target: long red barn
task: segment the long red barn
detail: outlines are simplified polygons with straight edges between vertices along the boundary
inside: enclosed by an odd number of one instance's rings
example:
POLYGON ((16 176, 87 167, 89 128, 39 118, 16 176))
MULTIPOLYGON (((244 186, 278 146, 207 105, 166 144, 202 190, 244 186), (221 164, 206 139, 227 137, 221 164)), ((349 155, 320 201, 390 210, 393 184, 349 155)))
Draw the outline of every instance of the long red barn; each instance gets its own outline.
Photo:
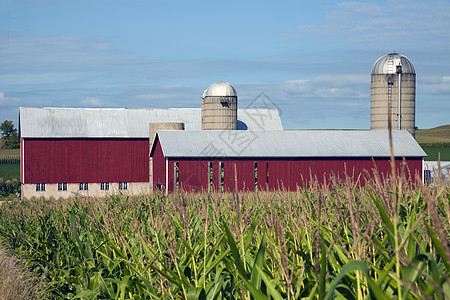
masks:
MULTIPOLYGON (((227 191, 236 190, 243 191, 287 189, 293 191, 304 185, 309 185, 310 178, 323 182, 333 177, 344 179, 346 175, 364 185, 365 179, 363 172, 372 177, 376 174, 387 177, 391 171, 388 131, 302 131, 288 132, 284 131, 262 132, 194 131, 190 132, 170 131, 159 131, 151 153, 153 160, 154 187, 170 192, 177 191, 227 191)), ((394 131, 393 138, 397 169, 404 172, 408 179, 414 179, 416 175, 422 176, 423 157, 426 155, 411 135, 405 131, 394 131)))

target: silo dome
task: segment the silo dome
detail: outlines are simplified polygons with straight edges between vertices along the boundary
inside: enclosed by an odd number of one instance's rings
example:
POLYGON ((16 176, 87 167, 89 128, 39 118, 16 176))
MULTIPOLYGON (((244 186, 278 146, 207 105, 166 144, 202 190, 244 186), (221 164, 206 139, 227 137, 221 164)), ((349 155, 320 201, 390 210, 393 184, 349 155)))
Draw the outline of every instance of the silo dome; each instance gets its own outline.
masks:
POLYGON ((201 98, 201 114, 202 122, 201 126, 202 130, 237 130, 237 94, 235 88, 227 82, 221 81, 222 82, 217 82, 209 86, 204 92, 201 98))
POLYGON ((401 66, 402 73, 412 74, 416 74, 414 66, 410 60, 407 57, 397 53, 391 53, 386 55, 379 58, 374 64, 371 71, 371 75, 380 74, 397 74, 397 66, 401 66))
POLYGON ((414 137, 415 133, 415 94, 416 72, 413 64, 407 57, 397 53, 390 53, 379 58, 374 64, 371 70, 371 130, 387 130, 389 127, 389 119, 393 130, 408 130, 414 137))
POLYGON ((232 96, 237 97, 237 93, 234 87, 229 83, 224 81, 220 81, 212 84, 205 90, 202 96, 202 98, 209 96, 219 97, 222 96, 232 96))

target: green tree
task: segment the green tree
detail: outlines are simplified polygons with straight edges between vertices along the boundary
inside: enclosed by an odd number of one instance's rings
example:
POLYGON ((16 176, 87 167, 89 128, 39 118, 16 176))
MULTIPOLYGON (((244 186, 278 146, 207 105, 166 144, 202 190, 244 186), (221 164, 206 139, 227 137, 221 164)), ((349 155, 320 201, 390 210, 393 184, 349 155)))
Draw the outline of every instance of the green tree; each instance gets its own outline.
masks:
POLYGON ((2 139, 4 143, 3 147, 9 149, 17 149, 20 147, 19 138, 17 133, 17 129, 14 126, 13 122, 8 120, 5 120, 0 126, 1 139, 2 139))

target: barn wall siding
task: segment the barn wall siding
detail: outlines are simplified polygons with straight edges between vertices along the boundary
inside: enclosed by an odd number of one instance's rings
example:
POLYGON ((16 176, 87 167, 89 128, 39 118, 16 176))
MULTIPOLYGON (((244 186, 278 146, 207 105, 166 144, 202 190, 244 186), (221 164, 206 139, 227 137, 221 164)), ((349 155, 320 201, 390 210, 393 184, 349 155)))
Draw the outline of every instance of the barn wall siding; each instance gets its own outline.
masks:
POLYGON ((20 182, 24 183, 24 171, 23 173, 24 167, 23 169, 24 163, 24 142, 23 138, 20 138, 20 182))
POLYGON ((23 149, 25 168, 22 177, 25 183, 51 183, 104 182, 149 182, 149 154, 148 139, 23 139, 23 149))
POLYGON ((179 189, 184 191, 193 192, 199 192, 208 190, 208 176, 207 172, 208 166, 206 161, 199 161, 201 162, 194 161, 170 161, 173 163, 178 162, 179 170, 179 189))
POLYGON ((153 172, 153 189, 156 190, 161 189, 165 189, 165 187, 166 181, 165 183, 166 166, 165 159, 161 148, 161 144, 157 142, 155 147, 154 148, 152 156, 153 158, 152 162, 153 172))
POLYGON ((254 160, 224 160, 224 190, 229 191, 236 190, 236 186, 239 191, 254 191, 254 160), (237 183, 235 182, 237 178, 237 183))
MULTIPOLYGON (((316 159, 294 159, 290 161, 276 160, 268 161, 269 173, 269 188, 273 190, 285 188, 289 190, 296 190, 297 186, 305 185, 309 186, 312 180, 316 180, 320 183, 324 183, 332 177, 338 178, 344 180, 347 174, 355 183, 358 179, 363 186, 366 180, 363 172, 367 170, 369 177, 374 178, 376 172, 383 178, 391 174, 391 166, 389 158, 318 158, 316 159)), ((400 158, 396 160, 396 167, 398 173, 404 172, 407 180, 414 179, 416 174, 421 175, 422 169, 422 158, 411 158, 404 161, 400 158)))
MULTIPOLYGON (((223 161, 224 171, 224 191, 231 191, 236 189, 235 179, 237 178, 237 190, 242 191, 254 191, 254 163, 257 162, 257 176, 258 190, 278 190, 283 189, 294 191, 299 187, 310 185, 312 179, 317 179, 319 183, 324 183, 329 181, 331 177, 343 179, 348 175, 353 182, 359 181, 364 186, 365 180, 364 169, 371 178, 374 178, 374 173, 378 173, 382 178, 390 175, 390 162, 388 158, 303 158, 258 160, 250 159, 213 159, 201 158, 196 159, 176 158, 169 158, 169 192, 174 192, 174 163, 178 163, 179 169, 179 191, 208 191, 208 162, 212 162, 213 172, 213 184, 215 192, 220 190, 219 182, 220 178, 219 163, 223 161), (267 182, 267 166, 269 175, 267 182)), ((403 172, 408 180, 414 180, 416 174, 422 175, 422 158, 408 158, 404 161, 399 158, 396 162, 397 173, 403 172)))

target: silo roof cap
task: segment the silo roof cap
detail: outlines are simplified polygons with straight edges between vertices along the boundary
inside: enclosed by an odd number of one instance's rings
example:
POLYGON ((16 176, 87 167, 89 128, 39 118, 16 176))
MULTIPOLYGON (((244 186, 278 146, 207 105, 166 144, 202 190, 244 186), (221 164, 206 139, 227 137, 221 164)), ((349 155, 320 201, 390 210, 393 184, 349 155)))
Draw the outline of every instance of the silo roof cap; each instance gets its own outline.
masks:
POLYGON ((220 81, 212 84, 205 90, 202 96, 202 98, 210 96, 236 96, 237 98, 237 93, 234 87, 229 83, 224 81, 220 81))
POLYGON ((406 56, 396 53, 390 53, 383 56, 378 59, 374 64, 371 71, 371 75, 384 74, 396 74, 396 67, 400 65, 402 68, 402 73, 416 74, 415 69, 413 64, 406 56))

